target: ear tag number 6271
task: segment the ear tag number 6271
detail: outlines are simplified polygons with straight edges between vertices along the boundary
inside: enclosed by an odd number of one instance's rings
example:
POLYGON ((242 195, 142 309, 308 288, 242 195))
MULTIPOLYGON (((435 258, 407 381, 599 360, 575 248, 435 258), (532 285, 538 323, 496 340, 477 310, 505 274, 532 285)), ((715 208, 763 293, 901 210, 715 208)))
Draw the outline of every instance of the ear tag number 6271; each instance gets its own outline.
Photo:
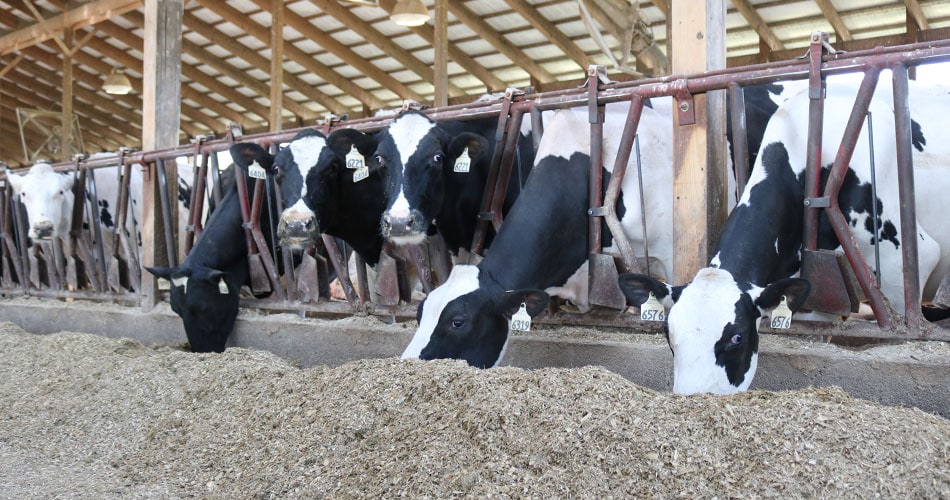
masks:
POLYGON ((512 316, 510 327, 512 331, 529 332, 531 327, 531 317, 527 312, 525 303, 521 303, 519 310, 512 316))

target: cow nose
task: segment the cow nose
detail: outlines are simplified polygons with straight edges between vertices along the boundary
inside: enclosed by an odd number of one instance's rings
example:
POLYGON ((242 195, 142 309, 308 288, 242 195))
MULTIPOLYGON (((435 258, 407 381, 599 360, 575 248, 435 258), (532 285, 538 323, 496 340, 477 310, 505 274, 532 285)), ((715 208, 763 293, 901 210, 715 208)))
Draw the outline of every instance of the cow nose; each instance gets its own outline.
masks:
POLYGON ((289 248, 293 250, 302 250, 309 246, 316 238, 319 233, 318 226, 312 217, 307 219, 289 220, 282 219, 278 226, 278 236, 281 246, 289 248))
POLYGON ((33 225, 33 232, 37 239, 47 239, 52 237, 53 231, 53 223, 50 221, 40 221, 33 225))

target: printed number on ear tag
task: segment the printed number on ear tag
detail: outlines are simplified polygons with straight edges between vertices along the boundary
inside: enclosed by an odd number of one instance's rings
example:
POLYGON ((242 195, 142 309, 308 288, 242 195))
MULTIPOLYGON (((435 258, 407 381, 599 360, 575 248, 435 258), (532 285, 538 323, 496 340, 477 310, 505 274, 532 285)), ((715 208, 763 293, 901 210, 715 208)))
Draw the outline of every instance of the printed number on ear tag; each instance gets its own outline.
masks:
POLYGON ((658 301, 653 292, 650 292, 647 301, 640 306, 640 319, 644 321, 656 321, 660 322, 665 321, 665 307, 658 301))
POLYGON ((356 183, 368 178, 369 174, 369 168, 364 166, 358 169, 353 172, 353 182, 356 183))
POLYGON ((347 168, 352 169, 360 169, 365 168, 365 159, 363 155, 359 153, 355 145, 351 145, 351 150, 347 153, 346 158, 346 164, 347 168))
POLYGON ((519 310, 512 316, 510 327, 512 331, 529 332, 531 327, 531 317, 527 312, 525 303, 521 303, 519 310))
POLYGON ((223 278, 222 277, 219 281, 218 286, 219 293, 223 295, 229 294, 229 289, 227 284, 223 278))
POLYGON ((786 296, 782 296, 782 299, 779 305, 771 312, 770 321, 770 327, 777 329, 786 329, 790 328, 792 312, 788 306, 786 296))
POLYGON ((261 167, 259 163, 255 161, 248 168, 248 173, 249 177, 256 179, 266 179, 266 173, 265 168, 261 167))
POLYGON ((459 173, 467 173, 470 171, 471 159, 468 152, 468 148, 466 147, 459 156, 456 160, 454 166, 453 171, 459 173))

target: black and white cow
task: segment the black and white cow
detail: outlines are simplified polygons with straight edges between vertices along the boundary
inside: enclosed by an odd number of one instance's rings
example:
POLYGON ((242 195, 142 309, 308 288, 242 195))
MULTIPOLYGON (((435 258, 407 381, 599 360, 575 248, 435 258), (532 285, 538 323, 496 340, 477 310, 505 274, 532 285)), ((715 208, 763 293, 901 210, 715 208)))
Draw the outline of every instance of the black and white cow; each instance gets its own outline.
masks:
MULTIPOLYGON (((187 337, 193 352, 223 352, 238 313, 240 288, 249 282, 248 256, 240 200, 232 182, 222 189, 226 194, 209 219, 186 259, 177 267, 145 267, 150 273, 171 282, 170 303, 172 308, 182 319, 187 337)), ((234 162, 242 171, 232 175, 242 175, 255 163, 265 169, 271 169, 273 157, 257 144, 241 143, 230 147, 234 162)), ((261 226, 265 236, 269 236, 270 220, 264 215, 268 211, 262 210, 261 226)))
MULTIPOLYGON (((435 122, 422 112, 410 110, 397 116, 386 128, 379 132, 375 159, 383 170, 388 203, 381 219, 382 234, 396 245, 420 244, 431 231, 430 225, 433 221, 453 253, 462 248, 468 249, 474 234, 482 196, 495 146, 495 134, 498 122, 497 118, 456 121, 435 122), (468 155, 469 161, 462 160, 456 165, 461 155, 468 155)), ((515 166, 511 176, 503 212, 507 211, 520 191, 522 180, 533 161, 533 149, 529 145, 531 137, 521 132, 515 166)))
MULTIPOLYGON (((474 367, 491 367, 500 363, 509 337, 511 316, 523 306, 532 317, 545 309, 550 294, 569 299, 583 307, 587 303, 588 215, 588 193, 590 137, 587 110, 559 110, 547 121, 534 166, 521 195, 510 211, 484 259, 477 266, 456 264, 446 282, 431 292, 418 309, 419 327, 402 357, 427 359, 444 358, 464 359, 474 367)), ((668 214, 648 218, 649 253, 668 264, 672 258, 672 234, 669 211, 672 200, 672 159, 671 114, 644 108, 639 127, 647 214, 668 214)), ((624 179, 618 212, 630 243, 642 252, 643 244, 639 225, 641 206, 638 198, 637 175, 627 175, 624 179)), ((605 179, 609 179, 626 115, 627 105, 607 105, 604 146, 605 179)), ((612 242, 608 231, 604 232, 604 244, 609 250, 612 242)), ((635 169, 635 157, 631 155, 631 169, 635 169)))
MULTIPOLYGON (((709 267, 700 270, 690 284, 673 287, 642 275, 622 274, 621 283, 630 304, 641 305, 651 292, 668 308, 668 340, 674 356, 674 391, 680 393, 708 392, 726 394, 748 389, 758 363, 758 322, 785 299, 791 311, 799 308, 811 289, 807 280, 794 277, 800 268, 802 240, 803 208, 808 122, 808 91, 794 95, 778 109, 768 125, 749 183, 724 227, 709 267)), ((878 191, 877 199, 872 198, 870 183, 870 157, 867 126, 863 129, 837 200, 851 226, 855 241, 865 256, 873 255, 873 241, 880 241, 882 292, 898 310, 903 310, 904 299, 901 272, 899 202, 896 173, 895 135, 892 91, 889 79, 883 79, 870 106, 874 119, 874 151, 878 191), (873 203, 878 205, 877 234, 871 216, 873 203)), ((950 87, 924 87, 911 82, 910 108, 912 113, 920 275, 925 300, 950 268, 950 234, 944 216, 947 182, 950 177, 950 138, 942 113, 950 107, 950 87)), ((821 163, 823 184, 838 148, 829 146, 839 143, 856 94, 855 84, 828 84, 821 163)), ((823 213, 819 222, 818 247, 836 250, 840 245, 823 213)))
POLYGON ((343 239, 371 266, 378 262, 384 241, 378 225, 386 204, 383 181, 374 158, 376 143, 374 136, 354 129, 338 129, 325 136, 317 130, 304 130, 278 153, 274 162, 275 168, 282 173, 284 180, 281 185, 282 197, 289 205, 281 215, 277 233, 282 245, 301 250, 317 242, 320 233, 324 233, 343 239), (347 167, 347 156, 355 148, 367 170, 363 172, 347 167))

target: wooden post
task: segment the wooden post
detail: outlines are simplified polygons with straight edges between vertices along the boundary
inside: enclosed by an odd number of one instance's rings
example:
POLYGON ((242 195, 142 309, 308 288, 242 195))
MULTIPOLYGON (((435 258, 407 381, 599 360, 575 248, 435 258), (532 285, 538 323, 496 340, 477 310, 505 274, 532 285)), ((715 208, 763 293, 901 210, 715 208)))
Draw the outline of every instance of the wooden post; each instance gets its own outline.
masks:
POLYGON ((271 64, 270 71, 271 77, 269 130, 273 132, 282 130, 283 86, 283 71, 282 66, 284 45, 283 40, 284 10, 282 0, 272 0, 271 11, 272 16, 271 37, 271 64))
POLYGON ((447 0, 435 0, 434 19, 434 74, 433 78, 434 90, 434 107, 446 106, 448 103, 448 77, 447 73, 448 55, 448 36, 447 32, 448 16, 448 11, 447 0))
MULTIPOLYGON (((177 146, 179 142, 181 87, 181 57, 183 0, 146 0, 143 59, 143 127, 142 148, 146 151, 177 146)), ((142 264, 149 266, 166 264, 162 214, 160 209, 157 178, 154 165, 148 165, 143 180, 143 253, 142 264)), ((152 309, 157 301, 157 283, 150 273, 142 273, 143 309, 152 309)), ((170 189, 177 189, 177 170, 174 162, 167 162, 167 173, 170 189)), ((177 202, 172 209, 173 220, 177 206, 177 202)), ((177 199, 176 191, 170 199, 177 199)))
MULTIPOLYGON (((674 105, 674 182, 673 189, 674 233, 674 248, 673 281, 678 284, 690 281, 698 270, 706 265, 726 215, 726 201, 725 92, 719 91, 703 95, 696 95, 692 106, 695 116, 695 124, 682 124, 683 106, 691 106, 680 99, 674 105)), ((672 47, 672 74, 701 72, 725 67, 725 3, 718 0, 673 0, 671 5, 672 47)))
MULTIPOLYGON (((73 88, 73 68, 72 53, 68 51, 63 51, 63 80, 62 103, 62 126, 61 149, 61 160, 67 160, 71 157, 72 141, 73 88)), ((73 43, 74 33, 72 29, 68 28, 63 31, 63 39, 65 47, 72 47, 73 43)))

